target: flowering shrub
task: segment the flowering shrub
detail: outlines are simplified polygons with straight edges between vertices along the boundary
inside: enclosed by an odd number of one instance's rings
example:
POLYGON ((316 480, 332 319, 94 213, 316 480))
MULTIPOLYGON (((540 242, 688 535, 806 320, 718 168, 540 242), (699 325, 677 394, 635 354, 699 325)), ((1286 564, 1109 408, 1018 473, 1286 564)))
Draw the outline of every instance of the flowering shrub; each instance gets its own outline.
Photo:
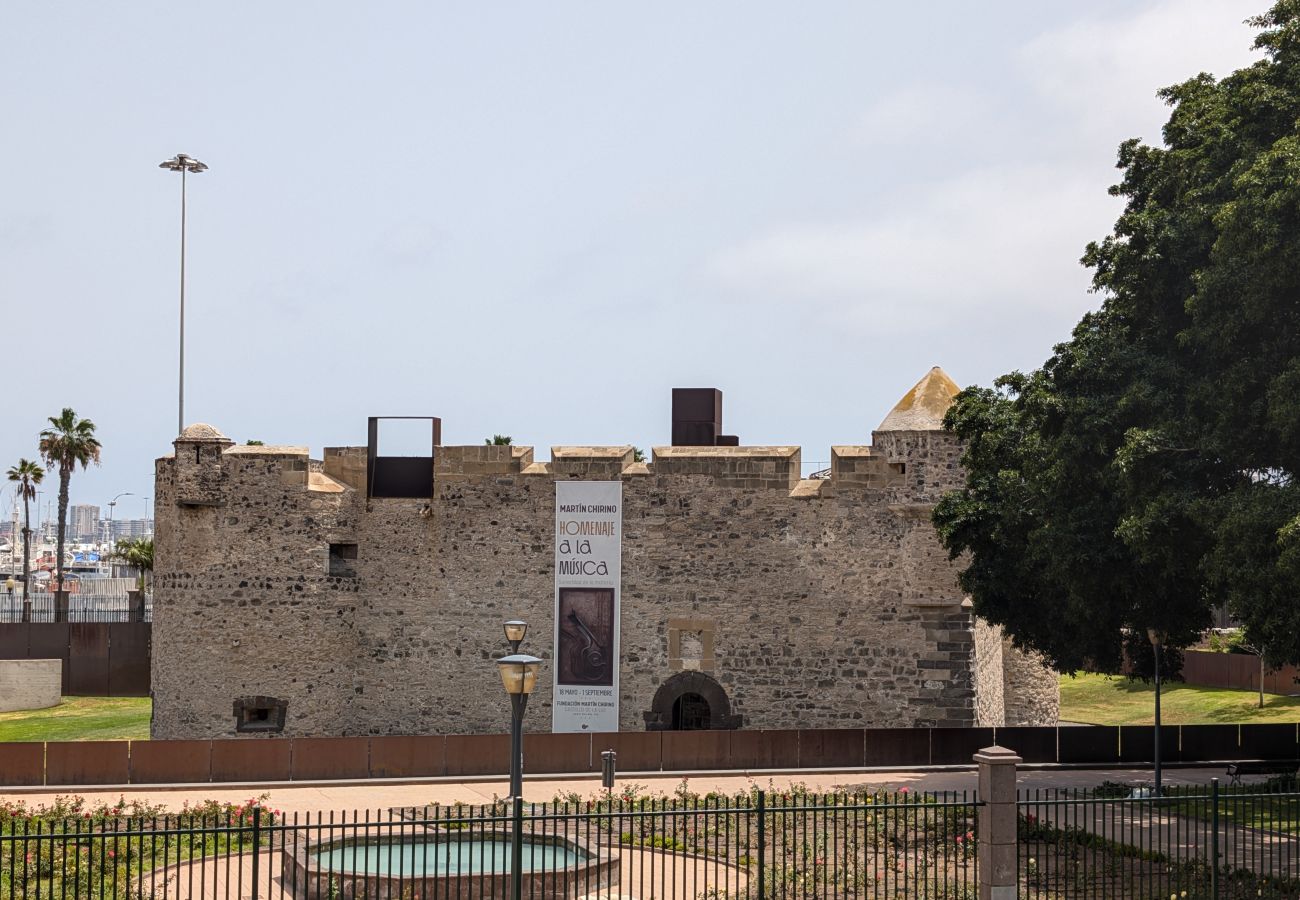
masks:
POLYGON ((53 803, 29 807, 22 801, 0 802, 0 897, 54 896, 116 898, 137 895, 141 877, 160 865, 173 864, 195 857, 239 853, 252 847, 254 822, 264 828, 284 819, 279 810, 266 807, 267 794, 238 803, 209 800, 195 806, 185 805, 180 813, 167 812, 163 806, 134 801, 90 802, 79 796, 57 796, 53 803), (189 829, 203 829, 198 833, 176 834, 189 829))

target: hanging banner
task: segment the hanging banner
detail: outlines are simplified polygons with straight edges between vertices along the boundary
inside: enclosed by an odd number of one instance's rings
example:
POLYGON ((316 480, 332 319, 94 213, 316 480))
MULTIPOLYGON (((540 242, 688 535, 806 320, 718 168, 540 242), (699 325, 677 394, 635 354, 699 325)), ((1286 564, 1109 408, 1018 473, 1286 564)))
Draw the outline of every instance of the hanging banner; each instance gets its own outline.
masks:
POLYGON ((554 733, 618 731, 618 700, 622 519, 622 482, 565 481, 556 483, 555 573, 555 604, 553 726, 554 733))

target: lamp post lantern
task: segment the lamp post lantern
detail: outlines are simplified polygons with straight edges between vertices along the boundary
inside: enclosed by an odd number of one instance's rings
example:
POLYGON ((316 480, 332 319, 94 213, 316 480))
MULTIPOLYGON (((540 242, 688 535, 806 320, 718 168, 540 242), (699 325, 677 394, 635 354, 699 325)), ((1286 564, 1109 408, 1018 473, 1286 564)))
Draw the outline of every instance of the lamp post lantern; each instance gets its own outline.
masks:
POLYGON ((185 297, 186 229, 186 176, 191 173, 196 174, 207 170, 209 166, 196 159, 182 153, 160 163, 158 167, 181 173, 181 225, 179 337, 178 418, 177 435, 184 430, 184 399, 185 297))
POLYGON ((1154 681, 1155 687, 1153 749, 1154 763, 1154 796, 1161 797, 1162 780, 1161 757, 1161 653, 1164 640, 1164 633, 1154 628, 1148 628, 1148 637, 1153 647, 1154 659, 1154 681))
POLYGON ((512 654, 517 654, 520 646, 526 635, 528 627, 526 622, 517 619, 505 622, 503 627, 507 642, 510 644, 512 654))

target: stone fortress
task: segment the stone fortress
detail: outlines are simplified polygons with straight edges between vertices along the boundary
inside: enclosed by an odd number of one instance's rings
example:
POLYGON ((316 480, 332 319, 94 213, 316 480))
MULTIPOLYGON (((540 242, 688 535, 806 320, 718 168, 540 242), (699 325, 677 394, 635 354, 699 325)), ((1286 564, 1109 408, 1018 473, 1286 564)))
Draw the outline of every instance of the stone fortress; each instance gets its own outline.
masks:
POLYGON ((402 471, 378 467, 372 419, 369 446, 327 448, 318 462, 301 446, 238 446, 210 425, 191 425, 156 464, 157 521, 153 655, 153 738, 176 739, 276 733, 299 736, 501 732, 508 723, 508 707, 493 660, 507 651, 500 623, 518 616, 531 624, 523 649, 546 660, 524 727, 536 731, 550 728, 556 480, 620 480, 623 486, 622 615, 619 653, 619 729, 1055 725, 1059 700, 1055 675, 973 616, 928 517, 937 498, 961 483, 958 445, 941 420, 958 387, 936 367, 905 396, 873 434, 873 445, 834 446, 830 471, 802 479, 800 448, 793 446, 674 446, 653 448, 651 462, 636 462, 633 446, 554 447, 548 463, 523 446, 439 446, 436 424, 429 459, 388 459, 402 471), (424 485, 422 497, 383 488, 393 478, 424 485))

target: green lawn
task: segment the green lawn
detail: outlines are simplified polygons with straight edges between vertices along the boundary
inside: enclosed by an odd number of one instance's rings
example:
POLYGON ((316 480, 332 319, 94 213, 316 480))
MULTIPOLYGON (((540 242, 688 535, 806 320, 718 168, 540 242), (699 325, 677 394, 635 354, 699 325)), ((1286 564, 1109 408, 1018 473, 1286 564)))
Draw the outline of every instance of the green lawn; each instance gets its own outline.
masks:
MULTIPOLYGON (((1258 708, 1258 693, 1187 685, 1175 682, 1161 684, 1162 722, 1168 724, 1270 722, 1300 722, 1300 698, 1266 694, 1264 709, 1258 708)), ((1129 725, 1152 724, 1154 685, 1121 677, 1082 674, 1075 677, 1061 675, 1061 720, 1102 725, 1129 725)))
POLYGON ((148 740, 151 709, 151 698, 64 697, 58 706, 45 709, 0 713, 0 742, 40 741, 148 740))

